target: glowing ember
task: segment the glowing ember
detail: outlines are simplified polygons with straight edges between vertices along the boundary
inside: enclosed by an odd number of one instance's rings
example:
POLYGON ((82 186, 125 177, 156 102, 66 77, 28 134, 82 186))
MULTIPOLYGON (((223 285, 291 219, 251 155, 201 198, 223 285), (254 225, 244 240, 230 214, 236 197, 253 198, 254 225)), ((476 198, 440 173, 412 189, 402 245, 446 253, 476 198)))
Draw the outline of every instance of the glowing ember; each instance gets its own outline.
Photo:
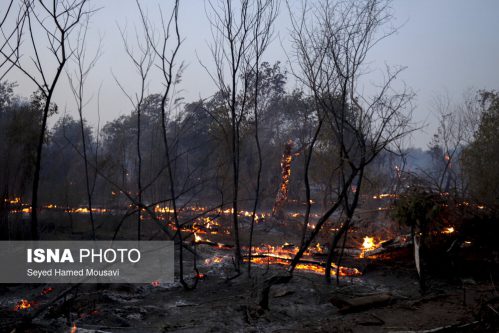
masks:
POLYGON ((398 194, 384 193, 382 194, 375 195, 371 198, 376 199, 395 199, 399 198, 399 196, 398 194))
MULTIPOLYGON (((251 262, 255 264, 266 265, 272 264, 284 266, 288 266, 290 261, 282 258, 274 257, 258 257, 256 258, 252 258, 251 262)), ((298 263, 295 268, 297 270, 309 272, 319 274, 325 274, 325 267, 319 264, 313 263, 298 263)), ((339 271, 339 276, 358 276, 362 274, 357 268, 351 268, 340 266, 339 271)), ((331 274, 336 275, 338 267, 333 263, 331 266, 331 274)))
POLYGON ((41 293, 41 295, 46 295, 50 293, 54 290, 52 287, 46 287, 48 288, 44 288, 41 293))
POLYGON ((173 213, 173 209, 172 209, 168 207, 161 207, 158 205, 157 204, 154 208, 154 211, 157 213, 173 213))
POLYGON ((154 280, 156 281, 152 281, 151 284, 153 287, 159 287, 160 285, 160 281, 158 280, 154 280))
POLYGON ((34 304, 34 302, 31 302, 25 299, 23 299, 17 303, 14 309, 15 310, 17 311, 24 310, 31 308, 34 304))
MULTIPOLYGON (((77 208, 73 208, 67 209, 65 211, 66 213, 83 214, 88 214, 90 213, 90 209, 87 207, 81 207, 77 208)), ((108 209, 100 208, 92 208, 92 213, 106 213, 110 211, 108 209)), ((50 205, 45 208, 57 208, 53 205, 50 205), (48 207, 51 206, 53 207, 48 207)))
MULTIPOLYGON (((272 265, 289 266, 292 259, 299 250, 299 247, 286 242, 281 246, 266 245, 258 246, 252 248, 252 255, 251 262, 258 265, 272 265)), ((324 253, 324 249, 319 242, 304 253, 303 262, 298 263, 295 268, 297 270, 321 274, 325 274, 325 268, 323 263, 313 261, 312 256, 317 253, 324 253)), ((356 276, 361 275, 361 272, 355 268, 339 267, 339 276, 356 276)), ((336 274, 338 267, 333 263, 331 266, 333 275, 336 274)))
POLYGON ((224 260, 223 257, 212 257, 214 258, 205 259, 204 264, 206 265, 210 265, 220 263, 224 260))
POLYGON ((316 252, 319 253, 323 253, 324 251, 320 243, 317 243, 315 247, 316 252))
POLYGON ((18 197, 13 198, 15 199, 4 199, 4 202, 6 202, 13 205, 16 204, 17 204, 21 203, 21 199, 18 197))

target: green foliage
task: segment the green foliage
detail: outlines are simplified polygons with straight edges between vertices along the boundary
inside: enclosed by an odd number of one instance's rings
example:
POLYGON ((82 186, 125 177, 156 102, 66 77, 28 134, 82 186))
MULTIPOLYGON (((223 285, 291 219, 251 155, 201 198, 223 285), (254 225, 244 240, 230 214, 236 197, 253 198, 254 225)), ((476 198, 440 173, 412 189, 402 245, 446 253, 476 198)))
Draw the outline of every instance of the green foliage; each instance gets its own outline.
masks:
POLYGON ((414 187, 401 196, 394 204, 394 208, 391 216, 401 224, 412 227, 416 227, 422 230, 427 230, 431 223, 439 224, 440 220, 439 218, 442 208, 442 199, 439 194, 427 191, 418 187, 414 187))
MULTIPOLYGON (((0 177, 0 201, 4 197, 19 197, 24 195, 28 184, 31 179, 36 155, 36 149, 40 133, 43 99, 42 94, 38 93, 33 94, 29 101, 22 100, 13 93, 14 83, 4 82, 0 84, 0 170, 2 170, 2 177, 0 177)), ((50 112, 55 112, 57 107, 53 106, 50 112)))

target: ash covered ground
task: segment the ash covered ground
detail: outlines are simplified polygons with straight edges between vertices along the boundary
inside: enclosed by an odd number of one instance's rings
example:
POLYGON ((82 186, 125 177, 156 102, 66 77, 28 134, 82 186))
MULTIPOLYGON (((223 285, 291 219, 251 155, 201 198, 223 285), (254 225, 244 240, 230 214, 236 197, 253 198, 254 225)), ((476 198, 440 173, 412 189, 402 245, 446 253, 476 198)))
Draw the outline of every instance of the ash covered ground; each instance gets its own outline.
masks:
MULTIPOLYGON (((247 262, 242 267, 242 274, 236 277, 234 272, 233 253, 222 212, 202 216, 203 222, 187 226, 185 231, 193 234, 186 242, 196 250, 196 272, 193 268, 193 258, 185 258, 186 280, 190 286, 197 280, 196 289, 187 291, 178 283, 137 285, 126 284, 42 285, 1 285, 0 290, 1 332, 276 332, 397 332, 426 330, 468 332, 495 331, 495 311, 499 304, 493 275, 473 274, 435 274, 427 279, 426 291, 422 292, 414 262, 411 243, 383 255, 363 256, 366 237, 371 234, 373 248, 380 248, 383 240, 405 232, 388 223, 382 210, 374 209, 360 212, 345 248, 341 266, 346 269, 328 285, 323 277, 325 256, 329 241, 326 235, 319 237, 303 259, 310 264, 298 267, 289 282, 270 287, 268 308, 260 307, 262 289, 271 277, 286 274, 288 260, 297 249, 300 215, 291 213, 285 221, 272 221, 263 215, 255 230, 254 258, 250 278, 247 273, 247 262)), ((72 224, 46 223, 46 237, 66 235, 76 239, 85 237, 84 226, 74 219, 72 224)), ((145 223, 144 231, 152 240, 163 237, 151 221, 145 223)), ((102 234, 115 230, 115 223, 101 223, 99 229, 102 234)), ((124 226, 121 237, 126 238, 128 229, 124 226)), ((250 227, 242 221, 243 232, 250 227)), ((247 244, 248 239, 242 238, 242 244, 247 244)), ((101 219, 109 221, 109 216, 101 219)), ((326 228, 336 228, 331 224, 326 228)))

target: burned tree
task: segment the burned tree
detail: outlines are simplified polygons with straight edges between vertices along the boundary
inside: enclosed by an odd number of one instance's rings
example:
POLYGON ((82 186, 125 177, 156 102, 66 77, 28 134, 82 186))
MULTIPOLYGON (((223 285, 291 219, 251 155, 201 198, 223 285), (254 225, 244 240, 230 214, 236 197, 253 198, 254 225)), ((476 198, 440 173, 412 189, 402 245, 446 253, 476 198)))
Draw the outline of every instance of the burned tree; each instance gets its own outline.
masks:
POLYGON ((253 30, 253 52, 246 56, 246 60, 254 76, 253 89, 253 110, 254 132, 255 143, 257 150, 258 163, 255 190, 255 197, 252 211, 248 251, 248 274, 251 275, 251 258, 253 242, 253 236, 255 220, 258 207, 261 188, 262 168, 263 164, 262 157, 262 151, 259 132, 259 116, 260 108, 264 105, 265 100, 261 101, 262 94, 260 82, 261 76, 261 59, 270 42, 273 35, 273 25, 278 13, 279 5, 278 1, 272 0, 265 0, 267 1, 257 0, 256 19, 253 30))
POLYGON ((177 241, 179 254, 179 276, 180 282, 185 289, 191 288, 186 282, 184 278, 184 272, 183 237, 181 231, 181 225, 179 217, 178 194, 176 187, 177 183, 175 175, 174 148, 168 137, 168 124, 172 110, 175 85, 179 82, 183 69, 183 64, 176 64, 177 56, 182 41, 180 35, 178 22, 179 8, 179 0, 176 0, 169 19, 166 23, 161 8, 159 8, 161 16, 161 27, 159 37, 137 1, 137 5, 140 12, 143 26, 146 34, 147 40, 156 57, 157 61, 156 67, 160 70, 163 88, 161 93, 160 112, 161 129, 162 129, 161 135, 166 163, 170 199, 175 227, 176 228, 174 239, 177 241))
POLYGON ((31 70, 26 62, 22 61, 22 57, 16 52, 12 53, 6 53, 2 49, 2 54, 9 62, 13 66, 29 78, 43 96, 42 119, 37 149, 33 180, 31 208, 31 233, 33 239, 38 239, 38 198, 42 152, 53 95, 67 61, 71 55, 69 48, 69 40, 78 28, 79 21, 93 12, 87 0, 71 1, 54 1, 50 6, 41 1, 23 1, 26 11, 27 30, 29 35, 29 42, 34 54, 29 59, 35 69, 31 70), (47 49, 48 56, 52 57, 56 64, 55 71, 48 70, 42 61, 42 53, 47 49), (41 30, 46 36, 46 47, 41 46, 35 35, 36 30, 41 30))
POLYGON ((462 196, 466 195, 467 187, 460 163, 462 153, 464 148, 472 142, 474 136, 478 129, 481 111, 480 102, 469 92, 460 104, 453 104, 448 95, 443 95, 435 97, 433 105, 435 113, 438 118, 438 127, 429 145, 429 149, 433 162, 432 171, 423 172, 425 176, 436 190, 440 192, 451 192, 455 195, 462 196))
MULTIPOLYGON (((242 0, 235 5, 230 0, 209 1, 209 18, 212 29, 213 41, 210 47, 215 67, 215 72, 209 72, 220 93, 226 110, 222 116, 223 121, 218 121, 227 135, 226 140, 230 150, 232 170, 232 210, 235 265, 236 271, 240 272, 240 264, 242 260, 239 236, 239 224, 238 220, 239 206, 240 158, 241 146, 240 135, 242 123, 248 118, 249 103, 254 102, 255 123, 258 123, 258 83, 260 59, 268 44, 272 35, 272 26, 277 13, 277 2, 270 0, 253 2, 246 0, 242 0), (256 75, 255 85, 250 88, 247 74, 254 70, 256 75), (249 93, 253 94, 253 101, 249 100, 249 93)), ((257 135, 255 141, 259 148, 259 140, 257 135)))
POLYGON ((286 143, 280 164, 281 166, 281 181, 272 210, 272 216, 277 217, 277 218, 282 217, 283 211, 282 213, 283 206, 286 202, 288 198, 288 190, 291 173, 291 164, 293 157, 292 150, 294 146, 294 141, 290 140, 286 143))
POLYGON ((318 113, 324 115, 327 126, 331 129, 332 137, 329 138, 336 149, 338 157, 337 168, 338 185, 336 191, 336 201, 319 219, 315 227, 305 240, 290 266, 290 273, 294 270, 301 257, 326 221, 342 206, 346 214, 346 218, 339 230, 332 237, 326 267, 326 278, 329 282, 333 252, 341 238, 345 236, 351 224, 353 215, 359 199, 365 169, 381 151, 388 148, 390 144, 406 135, 410 129, 410 102, 412 94, 404 88, 401 92, 395 92, 394 83, 402 68, 386 69, 386 78, 378 92, 372 97, 361 93, 362 78, 366 68, 366 58, 373 46, 393 33, 394 29, 384 32, 380 29, 391 21, 389 2, 377 0, 362 1, 333 3, 329 1, 314 2, 310 8, 304 6, 300 15, 292 17, 292 40, 294 47, 294 57, 299 66, 299 70, 295 71, 298 78, 306 87, 314 100, 318 113))
POLYGON ((2 81, 13 67, 15 62, 19 60, 20 56, 20 49, 22 42, 22 38, 28 13, 30 6, 29 2, 22 1, 17 9, 17 14, 15 6, 16 8, 15 0, 10 0, 8 4, 4 7, 5 11, 0 13, 0 55, 2 56, 0 59, 0 81, 2 81), (7 29, 7 25, 10 20, 15 20, 12 29, 7 29))
POLYGON ((136 42, 138 46, 138 50, 137 55, 127 39, 126 30, 120 29, 122 39, 126 54, 135 68, 139 78, 139 90, 134 94, 128 92, 121 82, 115 77, 116 82, 132 106, 136 119, 136 138, 135 145, 137 157, 136 158, 136 190, 137 218, 137 239, 141 240, 141 231, 143 203, 142 165, 143 161, 141 150, 142 115, 144 107, 144 103, 146 96, 146 92, 150 71, 153 65, 155 55, 152 50, 151 45, 147 40, 141 41, 136 30, 136 42))
POLYGON ((95 240, 95 225, 92 207, 92 196, 95 183, 91 184, 88 156, 88 139, 85 133, 85 126, 83 114, 84 109, 88 102, 85 95, 85 84, 90 72, 95 65, 101 53, 99 44, 95 53, 88 60, 86 47, 87 45, 87 34, 89 21, 87 16, 78 34, 76 45, 72 50, 75 60, 76 68, 72 74, 68 71, 66 72, 75 101, 79 117, 81 138, 82 140, 82 153, 84 161, 85 183, 88 207, 93 239, 95 240))

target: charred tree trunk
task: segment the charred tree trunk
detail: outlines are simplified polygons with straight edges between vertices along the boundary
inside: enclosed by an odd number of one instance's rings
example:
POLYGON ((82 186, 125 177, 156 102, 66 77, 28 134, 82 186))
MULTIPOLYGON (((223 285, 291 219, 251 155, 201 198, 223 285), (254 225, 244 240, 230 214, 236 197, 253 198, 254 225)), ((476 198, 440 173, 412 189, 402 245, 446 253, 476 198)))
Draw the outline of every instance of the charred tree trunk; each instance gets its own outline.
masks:
MULTIPOLYGON (((259 136, 258 115, 258 107, 257 109, 258 101, 258 95, 259 73, 259 68, 257 64, 256 76, 255 89, 255 101, 254 99, 255 107, 254 111, 255 123, 255 142, 257 149, 258 165, 257 170, 257 174, 255 194, 255 198, 252 212, 249 239, 248 266, 248 276, 251 276, 251 263, 252 257, 253 235, 257 208, 258 208, 260 192, 260 186, 262 170, 262 155, 259 136)), ((259 61, 257 58, 257 63, 259 61)))
POLYGON ((43 145, 44 143, 50 104, 55 87, 62 70, 65 61, 59 67, 55 78, 49 92, 46 97, 43 111, 42 120, 38 141, 36 153, 36 159, 35 166, 32 189, 31 218, 31 234, 32 240, 39 240, 38 213, 38 197, 40 177, 42 155, 43 145))
POLYGON ((309 171, 313 153, 315 143, 316 143, 319 134, 322 126, 323 120, 324 119, 320 118, 319 123, 317 127, 311 142, 310 143, 307 155, 306 156, 304 170, 304 178, 306 197, 306 210, 303 223, 301 240, 300 243, 301 247, 304 243, 310 218, 311 206, 312 205, 311 200, 311 196, 309 175, 309 171))

